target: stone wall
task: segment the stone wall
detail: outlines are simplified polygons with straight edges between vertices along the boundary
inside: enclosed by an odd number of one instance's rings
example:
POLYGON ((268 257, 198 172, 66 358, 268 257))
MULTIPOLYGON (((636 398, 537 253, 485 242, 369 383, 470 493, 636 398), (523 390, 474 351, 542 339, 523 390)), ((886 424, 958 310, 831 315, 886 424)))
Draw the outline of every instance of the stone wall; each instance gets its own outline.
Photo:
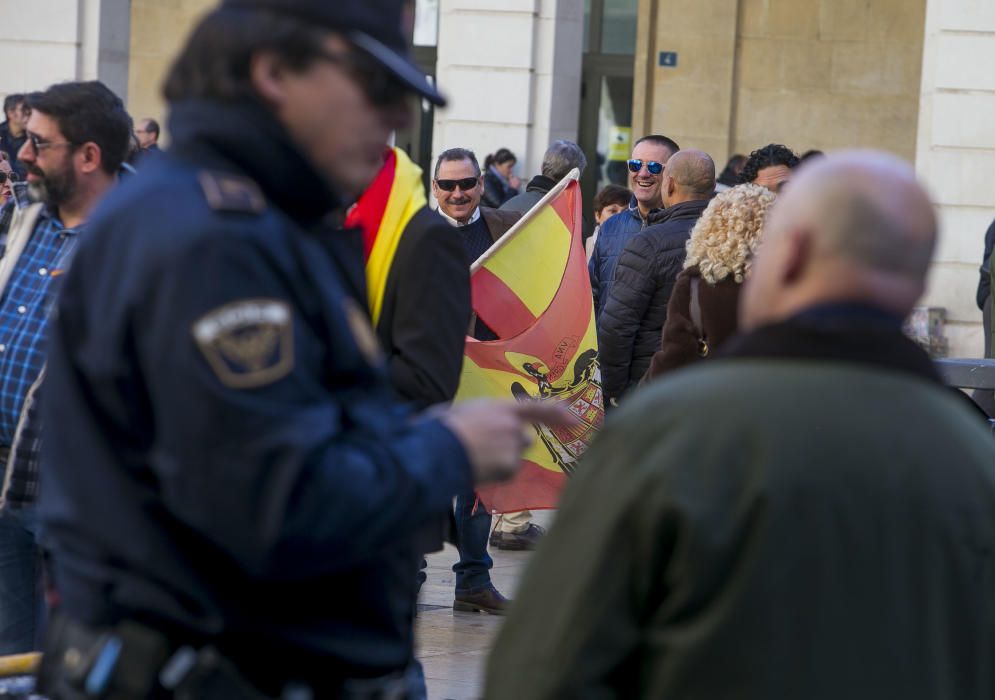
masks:
POLYGON ((451 102, 446 110, 436 110, 433 138, 433 153, 457 146, 474 149, 480 160, 500 147, 508 147, 520 158, 515 171, 526 181, 539 170, 543 153, 550 142, 557 139, 576 140, 579 113, 583 10, 582 0, 441 0, 439 8, 439 43, 436 75, 440 86, 451 102))
POLYGON ((8 94, 40 90, 61 81, 100 79, 124 99, 127 95, 129 17, 127 9, 129 0, 89 0, 85 2, 69 2, 65 0, 0 0, 0 64, 6 69, 0 72, 0 99, 8 94))
POLYGON ((162 82, 175 56, 196 22, 207 10, 212 9, 218 4, 218 0, 131 0, 131 31, 128 91, 128 108, 135 120, 147 117, 155 118, 165 129, 165 105, 160 95, 162 82))
POLYGON ((731 152, 748 152, 771 141, 783 142, 800 151, 860 146, 886 149, 911 161, 915 156, 925 9, 925 0, 698 0, 692 4, 679 0, 642 0, 641 17, 654 21, 637 62, 636 107, 637 132, 660 131, 685 144, 709 151, 720 166, 731 152), (659 66, 659 52, 678 52, 676 67, 659 66))
POLYGON ((951 356, 980 357, 983 352, 981 313, 974 302, 984 234, 995 215, 995 70, 995 4, 987 0, 930 0, 927 11, 916 165, 921 176, 927 183, 940 212, 941 237, 926 299, 927 305, 945 308, 951 356))

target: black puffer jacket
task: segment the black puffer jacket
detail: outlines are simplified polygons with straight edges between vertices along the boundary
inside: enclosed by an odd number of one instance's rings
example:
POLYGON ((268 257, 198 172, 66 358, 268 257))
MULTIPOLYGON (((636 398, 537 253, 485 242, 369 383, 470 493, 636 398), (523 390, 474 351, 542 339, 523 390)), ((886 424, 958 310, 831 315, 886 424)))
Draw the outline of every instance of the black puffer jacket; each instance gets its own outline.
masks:
POLYGON ((692 228, 708 204, 708 200, 697 200, 678 204, 651 215, 650 225, 629 239, 619 260, 609 296, 599 321, 599 345, 603 388, 606 399, 619 399, 629 388, 637 383, 646 371, 655 352, 660 349, 661 330, 666 317, 667 304, 686 257, 686 245, 692 228))

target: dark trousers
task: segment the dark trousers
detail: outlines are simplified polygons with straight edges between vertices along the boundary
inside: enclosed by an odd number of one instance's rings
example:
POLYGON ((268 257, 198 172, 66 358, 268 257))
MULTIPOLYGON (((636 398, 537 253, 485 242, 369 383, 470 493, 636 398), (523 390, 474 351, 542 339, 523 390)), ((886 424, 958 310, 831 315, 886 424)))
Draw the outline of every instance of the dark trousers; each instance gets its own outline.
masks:
POLYGON ((457 592, 475 592, 491 586, 489 572, 493 563, 487 551, 487 547, 491 524, 491 515, 477 500, 476 495, 471 488, 457 495, 455 507, 456 535, 456 544, 461 558, 453 567, 456 576, 455 587, 457 592))
POLYGON ((0 513, 0 656, 30 652, 40 648, 39 635, 44 616, 44 601, 41 586, 41 559, 35 538, 34 510, 5 510, 0 513))

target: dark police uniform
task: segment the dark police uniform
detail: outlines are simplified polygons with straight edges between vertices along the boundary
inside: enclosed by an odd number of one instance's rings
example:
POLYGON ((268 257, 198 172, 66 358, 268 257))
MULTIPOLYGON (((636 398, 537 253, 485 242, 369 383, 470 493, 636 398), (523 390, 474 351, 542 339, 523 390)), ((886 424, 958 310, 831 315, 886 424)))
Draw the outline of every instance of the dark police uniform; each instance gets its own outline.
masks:
POLYGON ((113 629, 127 619, 165 633, 171 648, 212 646, 258 688, 274 696, 290 681, 302 681, 327 698, 349 679, 377 677, 404 670, 411 662, 417 559, 410 533, 443 515, 471 479, 468 457, 455 436, 436 419, 411 419, 391 400, 374 334, 354 295, 363 295, 360 249, 325 216, 337 204, 324 182, 300 155, 278 122, 263 107, 191 101, 174 105, 170 125, 175 145, 111 195, 96 214, 66 282, 53 328, 45 393, 46 444, 40 513, 63 617, 90 630, 113 629))

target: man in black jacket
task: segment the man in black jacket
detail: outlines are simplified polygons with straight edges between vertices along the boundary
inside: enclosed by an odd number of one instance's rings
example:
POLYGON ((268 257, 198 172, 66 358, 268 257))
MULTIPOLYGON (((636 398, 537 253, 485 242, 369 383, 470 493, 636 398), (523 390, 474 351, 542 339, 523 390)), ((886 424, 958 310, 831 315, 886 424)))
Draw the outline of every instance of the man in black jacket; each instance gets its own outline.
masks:
POLYGON ((662 187, 665 208, 650 219, 650 225, 627 242, 618 264, 612 288, 599 322, 599 345, 604 395, 609 402, 616 403, 631 386, 635 385, 646 371, 653 355, 660 347, 661 332, 671 292, 686 257, 686 245, 692 228, 706 207, 715 189, 715 170, 713 160, 703 151, 685 150, 674 154, 666 164, 662 187))
POLYGON ((390 268, 381 313, 376 326, 376 332, 386 355, 390 382, 400 397, 421 409, 453 400, 458 386, 462 364, 466 330, 471 316, 469 272, 469 262, 460 238, 452 235, 451 227, 436 213, 425 207, 413 216, 404 229, 390 268))

